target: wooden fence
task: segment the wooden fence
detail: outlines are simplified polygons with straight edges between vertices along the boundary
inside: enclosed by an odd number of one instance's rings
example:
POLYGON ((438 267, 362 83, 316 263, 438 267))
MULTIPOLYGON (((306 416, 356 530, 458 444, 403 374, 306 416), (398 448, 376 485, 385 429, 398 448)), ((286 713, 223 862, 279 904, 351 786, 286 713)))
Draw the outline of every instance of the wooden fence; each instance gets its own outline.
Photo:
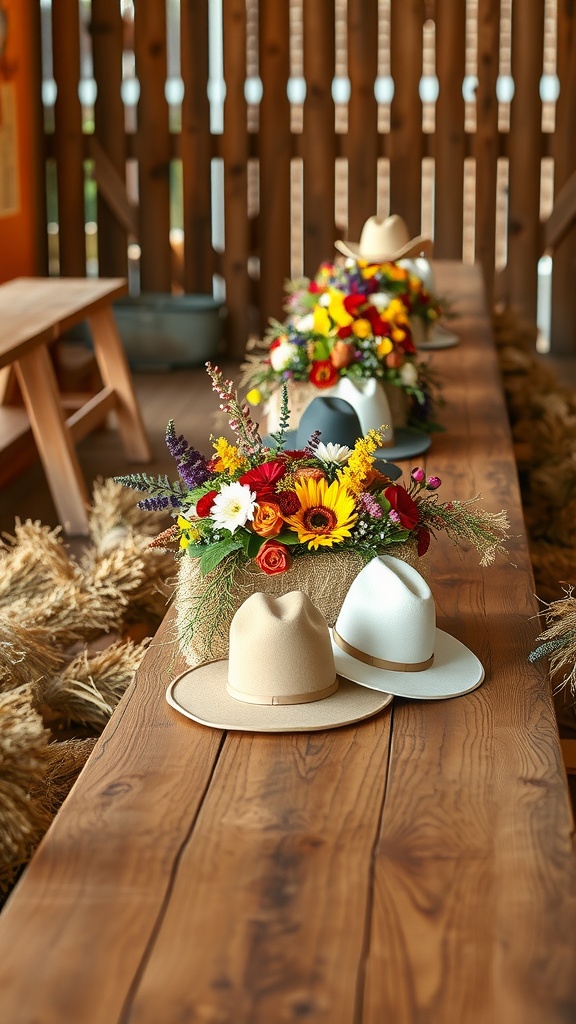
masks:
MULTIPOLYGON (((567 0, 134 0, 42 0, 44 119, 48 181, 55 181, 58 214, 49 214, 54 274, 82 275, 89 271, 105 276, 129 274, 141 291, 172 291, 212 293, 215 280, 226 289, 230 353, 241 357, 250 331, 281 315, 285 278, 315 272, 320 262, 333 256, 335 238, 358 239, 364 222, 371 214, 402 214, 412 233, 432 232, 435 256, 481 262, 490 301, 495 291, 535 319, 538 262, 544 251, 543 223, 576 167, 576 6, 567 0)), ((576 228, 570 228, 554 252, 552 346, 555 351, 574 351, 576 228)))

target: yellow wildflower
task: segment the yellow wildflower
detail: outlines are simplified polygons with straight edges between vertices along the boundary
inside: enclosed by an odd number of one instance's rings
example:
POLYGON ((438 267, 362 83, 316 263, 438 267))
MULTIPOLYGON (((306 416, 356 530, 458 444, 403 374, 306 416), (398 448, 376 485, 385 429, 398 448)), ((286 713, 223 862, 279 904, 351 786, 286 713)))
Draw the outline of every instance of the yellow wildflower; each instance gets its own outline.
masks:
POLYGON ((247 402, 251 405, 258 406, 262 401, 262 394, 258 388, 253 388, 247 392, 246 397, 247 402))
POLYGON ((367 280, 373 278, 378 272, 381 268, 379 264, 370 264, 363 260, 359 260, 357 264, 361 272, 363 278, 367 280))
POLYGON ((295 490, 300 502, 300 509, 296 514, 283 517, 290 530, 297 532, 299 543, 308 545, 309 550, 316 550, 320 547, 330 547, 351 536, 351 529, 358 517, 354 500, 346 487, 335 481, 329 484, 326 479, 318 480, 306 477, 295 481, 295 490))
POLYGON ((177 523, 181 531, 179 544, 180 548, 186 549, 189 545, 198 541, 201 535, 198 529, 188 520, 182 516, 178 516, 177 523))
POLYGON ((337 476, 340 483, 353 495, 359 495, 364 489, 364 481, 372 468, 374 460, 373 453, 382 443, 379 431, 375 430, 370 430, 365 437, 357 441, 345 467, 338 472, 337 476))
POLYGON ((364 318, 358 318, 352 325, 352 332, 355 337, 362 339, 368 337, 372 332, 372 328, 370 322, 364 318))
POLYGON ((383 358, 393 350, 393 344, 390 338, 386 336, 382 336, 376 348, 376 352, 377 356, 381 359, 383 358))
POLYGON ((328 308, 329 314, 339 327, 347 326, 352 323, 353 317, 349 314, 344 305, 345 293, 335 288, 329 288, 330 302, 328 308))
POLYGON ((314 309, 313 313, 314 319, 314 323, 313 328, 315 333, 325 336, 328 336, 331 328, 331 324, 327 309, 318 305, 314 309))
POLYGON ((247 461, 236 446, 231 444, 226 438, 222 437, 216 439, 212 439, 213 446, 218 457, 217 472, 228 472, 232 474, 238 470, 247 467, 247 461))
POLYGON ((408 315, 404 303, 398 298, 393 298, 388 305, 386 312, 386 318, 400 324, 408 322, 408 315))

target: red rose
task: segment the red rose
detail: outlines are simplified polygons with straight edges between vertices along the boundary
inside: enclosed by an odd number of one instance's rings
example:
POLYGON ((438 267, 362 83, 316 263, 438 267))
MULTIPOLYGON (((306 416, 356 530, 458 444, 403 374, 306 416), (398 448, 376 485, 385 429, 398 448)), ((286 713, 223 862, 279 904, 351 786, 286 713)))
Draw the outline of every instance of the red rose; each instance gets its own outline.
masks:
POLYGON ((417 505, 403 487, 393 485, 385 489, 384 494, 391 506, 397 513, 399 517, 401 525, 406 529, 413 530, 419 522, 419 513, 417 505))
POLYGON ((201 497, 196 504, 196 516, 199 518, 204 518, 209 515, 216 496, 217 496, 218 491, 212 490, 201 497))
POLYGON ((335 368, 329 359, 325 360, 318 360, 313 362, 309 375, 310 382, 318 388, 329 388, 337 381, 339 374, 338 370, 335 368))
POLYGON ((291 566, 292 562, 292 558, 288 549, 283 543, 271 540, 264 543, 260 549, 255 559, 256 564, 266 575, 273 575, 282 573, 288 570, 291 566))
POLYGON ((426 553, 429 547, 431 538, 429 530, 422 526, 417 532, 417 552, 420 557, 426 553))

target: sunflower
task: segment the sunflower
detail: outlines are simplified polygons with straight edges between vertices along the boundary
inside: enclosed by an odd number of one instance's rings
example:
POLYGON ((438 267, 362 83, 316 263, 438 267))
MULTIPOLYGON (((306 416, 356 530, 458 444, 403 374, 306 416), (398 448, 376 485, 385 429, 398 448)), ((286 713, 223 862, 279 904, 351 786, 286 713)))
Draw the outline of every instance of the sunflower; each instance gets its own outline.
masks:
POLYGON ((291 530, 297 531, 299 543, 307 543, 309 549, 317 550, 319 546, 331 546, 350 536, 351 528, 356 521, 358 514, 355 510, 355 502, 345 487, 336 480, 329 485, 326 479, 316 480, 309 478, 295 481, 294 487, 301 506, 296 514, 284 517, 291 530))

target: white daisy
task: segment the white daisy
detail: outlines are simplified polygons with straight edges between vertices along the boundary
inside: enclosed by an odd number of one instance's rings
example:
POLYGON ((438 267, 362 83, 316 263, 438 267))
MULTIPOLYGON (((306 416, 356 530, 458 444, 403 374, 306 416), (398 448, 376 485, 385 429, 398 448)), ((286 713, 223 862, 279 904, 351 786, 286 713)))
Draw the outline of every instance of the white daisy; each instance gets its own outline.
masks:
POLYGON ((385 292, 377 292, 370 295, 368 300, 371 305, 373 305, 380 313, 387 308, 393 296, 389 293, 384 291, 385 292))
POLYGON ((229 484, 223 484, 220 492, 215 498, 211 510, 211 518, 217 526, 227 529, 231 534, 239 527, 245 526, 246 522, 253 519, 256 502, 256 494, 250 490, 249 486, 237 481, 229 484))
POLYGON ((283 337, 278 345, 271 349, 269 355, 271 366, 276 372, 280 372, 287 368, 293 359, 297 355, 298 347, 294 344, 289 342, 287 338, 283 337))
POLYGON ((351 453, 351 449, 349 447, 330 442, 326 444, 320 442, 316 449, 316 455, 323 463, 333 463, 338 465, 342 465, 346 463, 351 453))

